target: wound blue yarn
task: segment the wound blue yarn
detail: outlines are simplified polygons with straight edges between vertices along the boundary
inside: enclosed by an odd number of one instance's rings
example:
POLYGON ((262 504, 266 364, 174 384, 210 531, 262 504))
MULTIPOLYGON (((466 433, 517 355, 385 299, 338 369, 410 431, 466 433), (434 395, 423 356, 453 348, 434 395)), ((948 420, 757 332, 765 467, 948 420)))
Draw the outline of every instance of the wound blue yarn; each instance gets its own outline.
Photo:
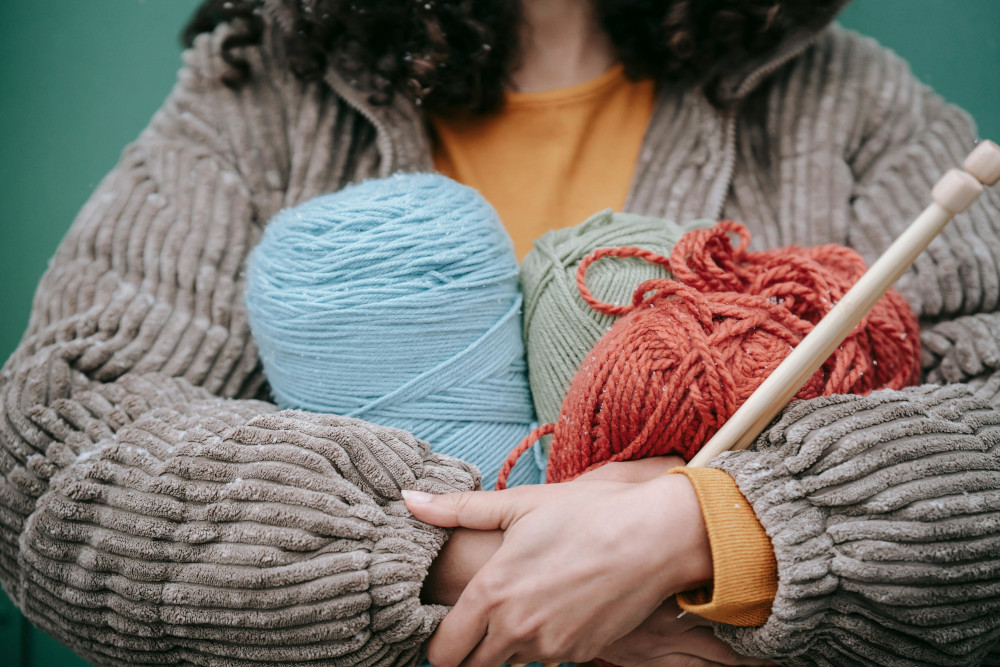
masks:
MULTIPOLYGON (((364 182, 280 212, 269 224, 248 262, 246 298, 250 324, 275 401, 280 407, 346 415, 409 431, 430 444, 433 450, 477 465, 487 488, 492 488, 506 455, 535 425, 521 331, 522 300, 518 284, 518 266, 513 246, 495 211, 476 191, 437 174, 409 174, 364 182)), ((544 482, 544 466, 538 446, 533 457, 523 457, 511 476, 511 484, 544 482)))

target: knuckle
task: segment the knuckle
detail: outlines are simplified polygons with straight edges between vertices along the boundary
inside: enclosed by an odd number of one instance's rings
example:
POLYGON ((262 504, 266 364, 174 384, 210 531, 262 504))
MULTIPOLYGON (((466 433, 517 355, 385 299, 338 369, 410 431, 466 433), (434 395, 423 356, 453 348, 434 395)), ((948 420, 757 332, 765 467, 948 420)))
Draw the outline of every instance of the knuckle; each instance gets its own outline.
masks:
POLYGON ((563 632, 558 634, 549 636, 539 641, 540 652, 544 655, 547 660, 580 663, 588 662, 596 656, 598 651, 569 633, 563 632))
POLYGON ((447 503, 452 511, 459 515, 468 510, 471 498, 471 494, 462 492, 462 493, 451 494, 447 496, 447 503))
POLYGON ((478 609, 487 608, 490 603, 489 587, 483 583, 483 577, 477 575, 468 585, 462 594, 462 596, 472 608, 478 609))
POLYGON ((557 643, 544 641, 538 641, 536 645, 537 660, 545 663, 556 662, 562 662, 563 657, 560 653, 561 649, 557 643))
POLYGON ((568 649, 567 653, 569 661, 577 663, 584 663, 592 661, 600 652, 600 647, 594 645, 588 638, 575 642, 573 646, 568 649))
POLYGON ((491 600, 495 602, 503 595, 506 582, 506 580, 502 573, 498 572, 496 568, 485 568, 475 577, 475 581, 469 586, 474 594, 479 601, 491 600))
POLYGON ((541 623, 538 619, 531 617, 520 617, 512 621, 509 625, 509 633, 512 640, 518 644, 534 644, 538 638, 542 628, 541 623))
POLYGON ((565 659, 570 662, 577 663, 586 663, 592 661, 598 652, 590 649, 581 649, 577 649, 568 651, 565 659))
POLYGON ((463 594, 473 608, 480 609, 491 615, 495 614, 498 610, 510 601, 509 584, 505 577, 491 569, 485 569, 477 574, 467 587, 463 594))

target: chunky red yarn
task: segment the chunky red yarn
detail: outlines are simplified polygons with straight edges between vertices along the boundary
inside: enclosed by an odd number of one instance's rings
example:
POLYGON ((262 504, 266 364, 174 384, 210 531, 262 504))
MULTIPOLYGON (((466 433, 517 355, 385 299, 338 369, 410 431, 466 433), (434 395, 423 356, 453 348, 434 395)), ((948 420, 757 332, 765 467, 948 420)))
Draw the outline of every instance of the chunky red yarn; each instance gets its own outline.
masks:
MULTIPOLYGON (((580 263, 576 283, 586 303, 600 312, 622 316, 597 344, 574 377, 557 422, 538 428, 512 452, 499 475, 497 488, 505 488, 506 478, 519 455, 544 435, 554 433, 546 481, 563 482, 606 463, 675 453, 689 460, 750 395, 867 269, 862 258, 853 250, 837 245, 747 252, 750 236, 744 225, 727 220, 710 229, 688 232, 675 246, 669 258, 635 247, 596 250, 580 263), (667 267, 674 279, 654 279, 638 285, 630 305, 609 305, 596 299, 585 284, 586 268, 603 257, 638 257, 667 267), (729 234, 738 234, 741 243, 733 248, 729 234)), ((891 289, 796 395, 797 400, 838 393, 865 394, 880 388, 899 388, 919 381, 919 343, 917 319, 906 301, 891 289)))

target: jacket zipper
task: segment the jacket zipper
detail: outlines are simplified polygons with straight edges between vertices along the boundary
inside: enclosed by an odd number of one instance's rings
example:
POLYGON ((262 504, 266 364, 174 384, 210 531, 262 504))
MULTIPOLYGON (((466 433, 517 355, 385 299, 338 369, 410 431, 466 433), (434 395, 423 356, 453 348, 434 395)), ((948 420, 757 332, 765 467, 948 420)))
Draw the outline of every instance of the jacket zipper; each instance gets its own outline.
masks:
POLYGON ((728 111, 726 121, 723 165, 722 169, 723 177, 711 199, 712 203, 710 210, 710 219, 717 220, 721 218, 723 210, 734 175, 735 169, 736 152, 737 114, 735 109, 728 111))
POLYGON ((345 81, 332 67, 325 78, 332 91, 337 95, 353 109, 373 125, 376 133, 376 146, 383 159, 379 169, 379 177, 385 177, 391 175, 395 167, 396 159, 396 150, 393 144, 391 135, 383 121, 372 111, 370 107, 357 98, 360 91, 345 81))
POLYGON ((815 41, 815 39, 806 40, 775 60, 764 65, 748 75, 736 90, 733 96, 737 101, 737 106, 727 112, 723 165, 723 178, 712 198, 712 204, 709 210, 711 219, 720 220, 731 186, 735 171, 738 105, 742 103, 743 98, 758 85, 760 81, 799 55, 812 45, 815 41))

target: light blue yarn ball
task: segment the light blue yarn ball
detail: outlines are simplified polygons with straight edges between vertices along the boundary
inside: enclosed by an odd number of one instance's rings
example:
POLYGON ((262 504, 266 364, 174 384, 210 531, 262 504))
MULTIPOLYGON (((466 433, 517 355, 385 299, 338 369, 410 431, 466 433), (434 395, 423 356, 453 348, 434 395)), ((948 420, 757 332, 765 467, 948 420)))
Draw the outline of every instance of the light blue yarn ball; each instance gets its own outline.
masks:
MULTIPOLYGON (((492 488, 505 457, 535 425, 521 332, 521 297, 518 285, 518 266, 512 243, 495 211, 476 191, 437 174, 412 174, 367 181, 280 212, 269 224, 248 262, 246 300, 251 328, 275 402, 282 407, 351 416, 409 431, 430 444, 432 450, 468 461, 480 468, 485 488, 492 488)), ((509 483, 538 483, 544 479, 540 449, 535 447, 535 456, 522 456, 509 483)))

